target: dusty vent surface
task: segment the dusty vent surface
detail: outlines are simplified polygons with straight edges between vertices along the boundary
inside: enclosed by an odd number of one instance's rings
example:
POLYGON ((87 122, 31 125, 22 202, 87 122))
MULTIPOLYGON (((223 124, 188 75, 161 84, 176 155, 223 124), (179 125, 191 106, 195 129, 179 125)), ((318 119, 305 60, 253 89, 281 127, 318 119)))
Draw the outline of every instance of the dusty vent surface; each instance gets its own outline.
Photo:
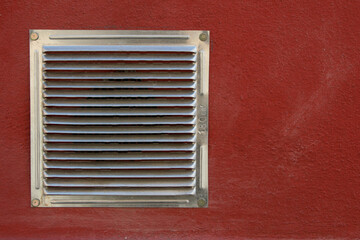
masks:
POLYGON ((208 203, 208 160, 207 156, 208 142, 208 98, 209 32, 205 31, 80 31, 30 30, 31 128, 31 201, 33 207, 206 207, 208 203))

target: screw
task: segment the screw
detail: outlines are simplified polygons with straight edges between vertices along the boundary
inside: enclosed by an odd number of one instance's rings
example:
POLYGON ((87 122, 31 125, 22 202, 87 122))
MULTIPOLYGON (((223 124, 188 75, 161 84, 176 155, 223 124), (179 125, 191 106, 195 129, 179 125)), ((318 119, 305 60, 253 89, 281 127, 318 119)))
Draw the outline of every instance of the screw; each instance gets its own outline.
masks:
POLYGON ((206 33, 202 33, 199 35, 199 39, 202 41, 206 41, 207 39, 207 34, 206 33))
POLYGON ((197 201, 199 207, 204 207, 206 204, 206 200, 203 198, 198 199, 198 203, 197 201))
POLYGON ((36 41, 39 37, 38 33, 34 32, 33 33, 32 32, 30 36, 31 40, 36 41))
POLYGON ((35 199, 32 200, 31 203, 33 207, 38 207, 40 204, 40 200, 35 198, 35 199))

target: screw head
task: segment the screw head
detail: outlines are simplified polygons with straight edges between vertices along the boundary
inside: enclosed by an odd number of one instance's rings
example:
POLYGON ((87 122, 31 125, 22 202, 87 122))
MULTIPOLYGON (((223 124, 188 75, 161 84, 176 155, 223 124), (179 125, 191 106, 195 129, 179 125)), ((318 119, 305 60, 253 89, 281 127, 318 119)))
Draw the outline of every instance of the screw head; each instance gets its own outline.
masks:
POLYGON ((35 198, 35 199, 32 200, 31 203, 33 207, 38 207, 40 204, 40 200, 35 198))
POLYGON ((206 200, 203 198, 198 199, 198 203, 197 201, 199 207, 204 207, 206 204, 206 200))
POLYGON ((199 35, 199 39, 202 41, 206 41, 207 39, 207 34, 206 33, 202 33, 199 35))
POLYGON ((34 32, 33 33, 32 32, 30 36, 31 40, 36 41, 39 37, 38 33, 34 32))

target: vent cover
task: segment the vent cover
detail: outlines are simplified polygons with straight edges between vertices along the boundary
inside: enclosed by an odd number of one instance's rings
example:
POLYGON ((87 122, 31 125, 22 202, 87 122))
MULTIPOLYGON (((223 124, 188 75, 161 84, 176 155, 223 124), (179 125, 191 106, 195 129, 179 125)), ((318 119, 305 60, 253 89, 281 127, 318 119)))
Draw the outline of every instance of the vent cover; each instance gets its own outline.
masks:
POLYGON ((207 157, 209 32, 205 31, 78 31, 30 30, 31 107, 31 188, 32 206, 38 207, 206 207, 208 202, 208 188, 207 157))

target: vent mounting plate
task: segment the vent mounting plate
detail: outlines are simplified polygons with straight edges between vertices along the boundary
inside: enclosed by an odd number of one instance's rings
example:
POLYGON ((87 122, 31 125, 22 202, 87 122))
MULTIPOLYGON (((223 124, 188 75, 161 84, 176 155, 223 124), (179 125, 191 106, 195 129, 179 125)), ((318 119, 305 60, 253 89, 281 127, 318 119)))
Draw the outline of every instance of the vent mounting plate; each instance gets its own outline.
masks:
POLYGON ((31 202, 33 207, 206 207, 208 203, 208 88, 209 66, 209 31, 144 31, 30 30, 31 149, 31 202))

